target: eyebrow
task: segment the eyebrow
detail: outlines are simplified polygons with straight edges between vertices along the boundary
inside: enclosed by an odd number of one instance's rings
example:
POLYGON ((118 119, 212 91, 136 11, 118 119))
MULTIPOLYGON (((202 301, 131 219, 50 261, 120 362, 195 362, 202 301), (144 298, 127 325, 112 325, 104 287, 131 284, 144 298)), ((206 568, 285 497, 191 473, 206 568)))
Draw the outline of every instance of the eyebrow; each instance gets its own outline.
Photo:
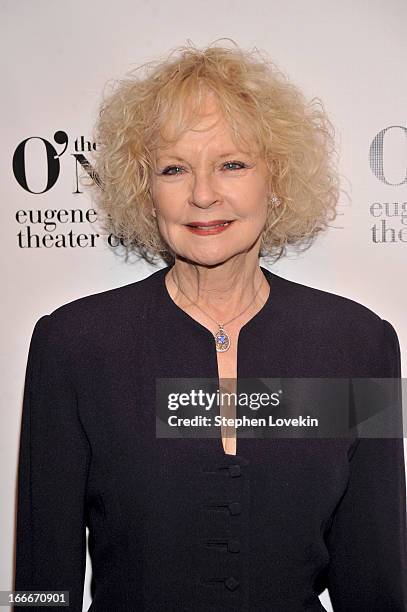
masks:
MULTIPOLYGON (((245 151, 241 150, 243 151, 235 151, 222 154, 217 157, 220 159, 228 157, 235 156, 235 157, 241 154, 247 155, 251 155, 249 151, 245 151)), ((187 161, 180 157, 171 154, 163 153, 162 154, 158 154, 157 158, 164 157, 170 158, 172 159, 181 162, 187 161)))

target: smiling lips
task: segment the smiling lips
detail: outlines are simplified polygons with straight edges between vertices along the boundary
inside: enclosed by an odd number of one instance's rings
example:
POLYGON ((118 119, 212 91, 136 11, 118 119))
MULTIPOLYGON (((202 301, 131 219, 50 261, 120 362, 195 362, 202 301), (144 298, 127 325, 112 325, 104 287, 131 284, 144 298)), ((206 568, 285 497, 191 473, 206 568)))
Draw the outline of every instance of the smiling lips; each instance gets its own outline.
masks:
POLYGON ((217 234, 221 232, 226 230, 233 222, 232 220, 215 220, 208 222, 192 222, 186 226, 192 233, 200 235, 208 235, 217 234))

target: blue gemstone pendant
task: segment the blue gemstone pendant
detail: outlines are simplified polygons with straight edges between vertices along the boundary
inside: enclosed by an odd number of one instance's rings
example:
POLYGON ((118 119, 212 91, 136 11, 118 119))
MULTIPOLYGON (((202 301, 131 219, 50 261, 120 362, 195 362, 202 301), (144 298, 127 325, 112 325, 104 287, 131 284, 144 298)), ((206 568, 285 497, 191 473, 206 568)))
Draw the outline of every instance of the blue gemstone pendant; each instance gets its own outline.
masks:
POLYGON ((214 335, 216 346, 216 351, 219 352, 223 352, 227 351, 230 347, 230 339, 228 335, 224 329, 219 324, 219 329, 217 333, 215 334, 214 335))

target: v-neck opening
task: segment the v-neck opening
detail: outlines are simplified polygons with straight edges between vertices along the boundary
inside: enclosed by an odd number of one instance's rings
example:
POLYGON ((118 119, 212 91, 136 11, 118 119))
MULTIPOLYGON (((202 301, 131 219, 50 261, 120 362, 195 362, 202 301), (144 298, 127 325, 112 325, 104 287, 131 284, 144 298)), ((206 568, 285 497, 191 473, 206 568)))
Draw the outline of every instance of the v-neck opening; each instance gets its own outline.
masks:
MULTIPOLYGON (((185 320, 194 323, 197 329, 202 329, 207 336, 214 340, 214 334, 206 327, 178 306, 169 294, 165 281, 166 274, 170 271, 173 266, 168 266, 161 270, 162 274, 161 279, 162 287, 166 300, 174 311, 178 312, 181 317, 185 320)), ((241 327, 239 331, 239 336, 249 327, 253 324, 259 322, 266 314, 271 305, 273 299, 272 292, 272 273, 261 265, 260 267, 269 285, 270 289, 269 294, 265 302, 258 312, 241 327)))
MULTIPOLYGON (((214 338, 214 334, 207 328, 177 305, 169 294, 165 281, 166 274, 171 270, 172 266, 167 266, 159 271, 160 279, 160 291, 163 292, 164 300, 169 308, 183 321, 193 325, 197 330, 201 330, 208 340, 212 348, 211 356, 213 369, 217 382, 220 382, 216 348, 214 338)), ((261 330, 263 323, 266 322, 274 297, 272 296, 273 286, 273 273, 265 267, 261 266, 260 267, 270 287, 269 294, 265 302, 258 312, 241 327, 239 333, 237 340, 236 361, 236 392, 238 392, 238 382, 241 377, 239 373, 239 354, 243 349, 239 349, 247 331, 256 326, 261 330)), ((218 452, 226 465, 234 462, 245 462, 245 457, 241 451, 243 438, 239 438, 238 429, 236 429, 236 454, 232 454, 226 453, 223 444, 222 436, 213 438, 209 438, 215 445, 215 456, 219 459, 218 452)))

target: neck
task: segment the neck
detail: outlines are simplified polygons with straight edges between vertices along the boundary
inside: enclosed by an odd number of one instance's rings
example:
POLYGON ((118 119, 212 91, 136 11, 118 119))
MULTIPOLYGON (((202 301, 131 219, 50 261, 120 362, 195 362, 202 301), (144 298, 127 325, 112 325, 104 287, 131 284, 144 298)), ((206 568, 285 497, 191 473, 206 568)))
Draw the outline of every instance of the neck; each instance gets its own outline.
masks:
POLYGON ((171 270, 167 287, 173 300, 182 308, 192 311, 197 306, 215 320, 222 323, 243 311, 245 307, 251 305, 243 315, 250 318, 255 310, 262 306, 267 298, 269 291, 269 286, 260 267, 258 257, 250 257, 246 255, 215 266, 205 266, 177 258, 171 270))

